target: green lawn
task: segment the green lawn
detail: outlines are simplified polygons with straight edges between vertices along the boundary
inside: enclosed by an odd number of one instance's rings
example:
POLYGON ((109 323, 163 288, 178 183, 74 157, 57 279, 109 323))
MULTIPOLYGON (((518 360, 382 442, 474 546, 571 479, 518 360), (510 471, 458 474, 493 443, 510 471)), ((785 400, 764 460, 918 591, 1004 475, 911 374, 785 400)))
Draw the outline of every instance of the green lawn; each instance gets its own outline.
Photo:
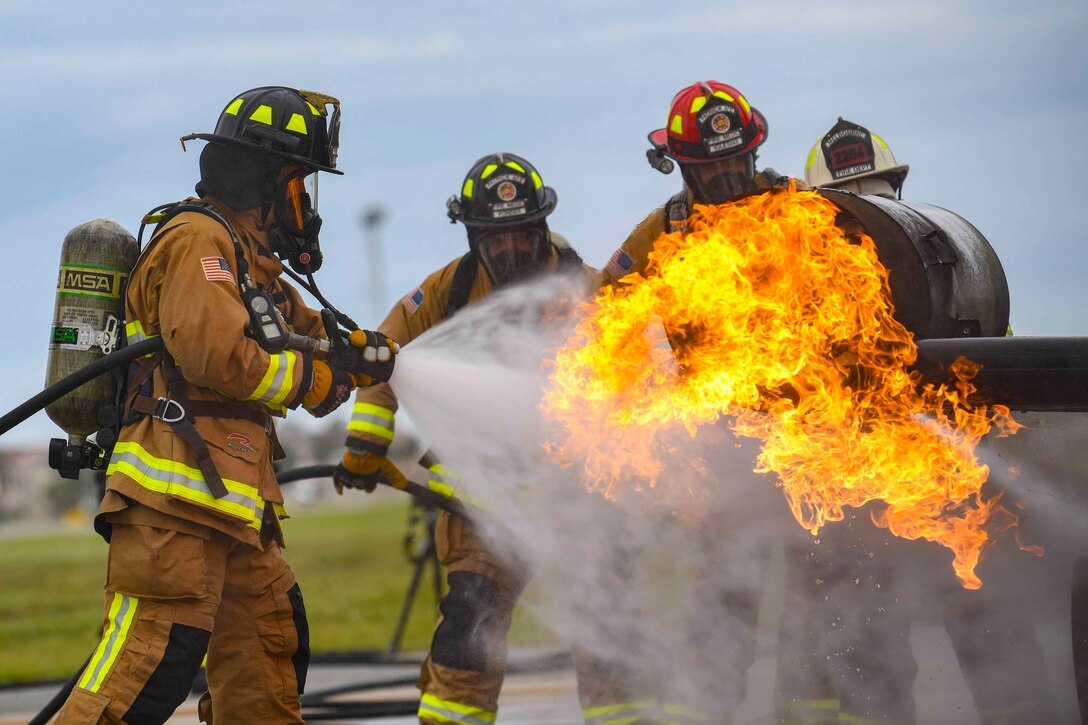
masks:
MULTIPOLYGON (((404 553, 402 542, 407 528, 407 505, 403 500, 362 509, 328 508, 318 511, 298 511, 285 523, 286 555, 301 582, 310 622, 312 647, 315 652, 387 648, 413 570, 404 553)), ((91 532, 0 541, 0 683, 67 677, 81 664, 98 641, 107 545, 91 532)), ((426 649, 436 614, 430 577, 422 585, 401 647, 405 650, 426 649)), ((511 638, 514 643, 535 644, 553 641, 549 634, 519 612, 511 638)))

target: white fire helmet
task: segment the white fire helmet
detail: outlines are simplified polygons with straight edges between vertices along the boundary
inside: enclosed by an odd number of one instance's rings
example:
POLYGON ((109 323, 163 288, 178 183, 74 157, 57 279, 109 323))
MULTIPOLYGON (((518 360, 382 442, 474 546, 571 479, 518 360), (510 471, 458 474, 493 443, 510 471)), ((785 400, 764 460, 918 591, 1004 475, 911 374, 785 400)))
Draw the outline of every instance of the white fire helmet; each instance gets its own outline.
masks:
POLYGON ((807 159, 804 171, 805 182, 811 186, 839 188, 862 194, 870 194, 896 198, 900 196, 903 183, 909 170, 909 165, 897 165, 894 155, 884 140, 864 127, 845 120, 840 117, 837 123, 814 144, 807 159))

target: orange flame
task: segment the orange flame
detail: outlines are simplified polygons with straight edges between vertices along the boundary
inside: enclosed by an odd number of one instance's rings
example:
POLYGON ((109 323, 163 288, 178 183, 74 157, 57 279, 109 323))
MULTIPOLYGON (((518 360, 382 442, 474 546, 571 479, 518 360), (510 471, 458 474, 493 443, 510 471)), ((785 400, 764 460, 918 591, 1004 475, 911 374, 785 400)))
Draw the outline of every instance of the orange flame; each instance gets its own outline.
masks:
POLYGON ((989 471, 974 458, 974 448, 995 423, 1003 436, 1018 428, 1004 407, 983 408, 967 403, 978 366, 962 359, 954 365, 955 384, 919 388, 918 374, 908 371, 918 352, 911 333, 893 317, 887 274, 868 235, 850 239, 834 222, 839 209, 816 193, 789 189, 718 206, 696 206, 686 234, 663 234, 656 242, 645 278, 634 274, 600 291, 573 337, 557 355, 550 388, 543 401, 544 412, 564 425, 564 438, 551 447, 565 462, 582 461, 590 488, 614 497, 641 478, 654 485, 663 471, 652 445, 660 432, 681 423, 694 435, 696 428, 730 415, 733 432, 763 441, 755 471, 776 474, 796 521, 815 535, 826 522, 842 520, 844 507, 859 507, 874 501, 885 503, 873 516, 874 523, 903 538, 936 541, 952 550, 954 569, 967 589, 982 586, 974 571, 990 529, 1011 527, 1017 518, 980 493, 989 471))

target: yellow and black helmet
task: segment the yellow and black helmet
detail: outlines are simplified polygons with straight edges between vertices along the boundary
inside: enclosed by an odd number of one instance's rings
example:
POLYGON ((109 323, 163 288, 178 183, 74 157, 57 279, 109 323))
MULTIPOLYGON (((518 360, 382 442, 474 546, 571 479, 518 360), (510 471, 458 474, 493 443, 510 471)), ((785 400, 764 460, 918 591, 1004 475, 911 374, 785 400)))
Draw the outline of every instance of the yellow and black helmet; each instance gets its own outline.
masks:
POLYGON ((340 118, 340 105, 338 100, 330 96, 314 92, 279 86, 265 86, 245 91, 230 101, 222 112, 212 133, 195 133, 182 137, 182 141, 201 139, 211 142, 247 147, 317 170, 342 174, 336 167, 340 118), (334 108, 330 116, 327 108, 330 104, 334 108))
POLYGON ((544 185, 534 166, 520 156, 508 153, 497 153, 480 158, 465 176, 460 196, 451 196, 447 203, 447 213, 452 223, 460 221, 470 228, 510 226, 519 225, 542 220, 553 211, 557 203, 557 195, 553 189, 544 185))

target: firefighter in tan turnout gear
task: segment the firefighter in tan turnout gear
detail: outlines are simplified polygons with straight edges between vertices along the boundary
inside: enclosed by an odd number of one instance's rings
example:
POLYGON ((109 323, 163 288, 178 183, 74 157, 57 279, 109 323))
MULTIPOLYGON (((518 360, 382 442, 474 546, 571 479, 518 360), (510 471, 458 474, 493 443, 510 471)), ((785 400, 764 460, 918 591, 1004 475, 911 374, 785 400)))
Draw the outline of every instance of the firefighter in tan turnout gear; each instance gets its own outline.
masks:
MULTIPOLYGON (((737 88, 709 79, 686 87, 675 94, 668 111, 665 127, 649 133, 651 148, 646 152, 650 165, 662 173, 670 174, 678 163, 684 183, 683 189, 639 223, 607 263, 599 279, 602 285, 616 284, 629 274, 644 274, 656 240, 665 233, 685 232, 695 204, 717 205, 750 193, 788 186, 791 180, 770 169, 756 170, 757 150, 768 138, 768 122, 737 88)), ((698 612, 692 612, 685 629, 685 654, 698 676, 682 683, 672 682, 658 695, 661 721, 681 725, 701 723, 728 723, 745 696, 747 671, 754 659, 754 634, 761 590, 745 583, 749 576, 737 576, 735 586, 719 571, 716 576, 702 578, 696 586, 695 600, 702 603, 698 612)), ((745 541, 744 528, 758 518, 749 519, 734 509, 706 517, 707 523, 697 533, 705 553, 721 550, 720 540, 727 534, 745 541), (729 529, 725 531, 711 523, 717 520, 729 529)), ((769 552, 762 547, 755 554, 758 566, 764 566, 769 552)))
POLYGON ((127 336, 133 342, 161 335, 164 349, 130 369, 122 428, 109 465, 107 488, 94 525, 110 543, 103 637, 58 716, 57 723, 163 723, 187 695, 206 654, 209 690, 199 706, 202 721, 301 723, 300 702, 309 656, 307 623, 300 589, 280 550, 283 544, 279 520, 286 513, 271 462, 281 456, 272 420, 301 405, 317 417, 328 413, 348 398, 356 386, 389 379, 396 345, 383 336, 358 330, 346 342, 280 278, 284 260, 306 275, 320 266, 319 218, 306 191, 305 179, 318 171, 335 172, 340 103, 330 97, 283 87, 262 87, 239 94, 224 108, 213 133, 187 136, 208 141, 200 156, 199 197, 168 208, 130 276, 126 300, 127 336), (286 332, 319 338, 332 333, 332 353, 325 361, 282 345, 286 332))
POLYGON ((682 89, 675 95, 669 110, 666 127, 648 134, 652 146, 646 153, 651 166, 668 175, 678 163, 684 182, 684 188, 639 223, 604 268, 603 283, 611 283, 630 273, 643 273, 655 240, 664 232, 684 231, 695 204, 719 204, 744 194, 785 185, 789 180, 771 169, 756 170, 757 149, 767 140, 768 122, 735 87, 709 80, 696 83, 682 89))
MULTIPOLYGON (((940 568, 944 561, 929 560, 909 542, 869 525, 867 512, 847 512, 847 519, 821 531, 817 541, 807 538, 787 555, 786 594, 794 613, 781 623, 776 705, 778 723, 804 725, 845 722, 869 725, 914 723, 916 710, 913 689, 918 670, 910 642, 912 622, 930 620, 944 624, 982 724, 1057 722, 1043 655, 1030 621, 1007 598, 1000 583, 990 583, 973 592, 950 581, 936 591, 925 591, 925 567, 940 568)), ((900 200, 909 165, 899 164, 885 140, 865 127, 841 118, 814 144, 806 160, 804 173, 807 184, 893 200, 900 200)), ((990 565, 1001 560, 992 556, 983 565, 985 581, 1009 575, 990 565)), ((1026 578, 1018 587, 1030 587, 1026 578)))
MULTIPOLYGON (((486 297, 493 291, 542 274, 564 273, 582 277, 590 285, 597 275, 558 234, 550 232, 545 218, 556 208, 557 196, 528 161, 507 152, 483 157, 469 170, 459 194, 447 202, 449 218, 466 226, 470 251, 432 274, 393 308, 379 329, 405 345, 465 306, 486 297)), ((419 682, 422 695, 418 713, 421 724, 468 723, 473 725, 494 722, 506 664, 506 639, 514 606, 531 575, 522 567, 495 554, 466 518, 443 512, 435 529, 439 556, 447 572, 448 593, 440 603, 440 616, 419 682)), ((404 476, 385 456, 394 437, 395 395, 387 384, 359 391, 349 426, 348 448, 334 478, 340 486, 372 490, 379 481, 403 486, 404 476)), ((636 723, 639 709, 624 692, 629 682, 607 664, 576 652, 580 694, 588 723, 636 723)), ((456 478, 437 463, 431 467, 429 486, 437 492, 456 497, 456 478)))

